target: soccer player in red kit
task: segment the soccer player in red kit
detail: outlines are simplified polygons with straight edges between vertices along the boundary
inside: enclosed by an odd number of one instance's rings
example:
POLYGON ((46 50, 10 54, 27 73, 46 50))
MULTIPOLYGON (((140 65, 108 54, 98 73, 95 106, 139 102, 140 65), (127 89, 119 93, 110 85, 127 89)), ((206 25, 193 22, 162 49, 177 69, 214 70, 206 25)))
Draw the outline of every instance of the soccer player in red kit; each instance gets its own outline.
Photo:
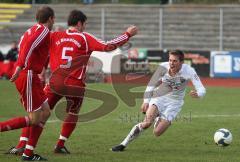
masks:
MULTIPOLYGON (((84 32, 86 25, 87 18, 85 14, 78 10, 72 10, 68 18, 68 24, 69 28, 64 31, 55 32, 51 33, 50 54, 50 68, 53 74, 50 80, 50 84, 46 86, 44 90, 47 95, 49 105, 52 110, 56 104, 62 97, 66 97, 67 101, 67 114, 65 117, 59 139, 55 147, 54 153, 70 154, 64 145, 65 141, 70 137, 76 126, 78 119, 78 115, 83 99, 85 88, 85 77, 86 67, 90 56, 93 51, 111 51, 122 45, 128 41, 130 37, 136 35, 138 30, 136 26, 130 26, 123 34, 112 40, 107 42, 102 41, 96 38, 92 35, 88 33, 84 32), (77 96, 70 93, 72 89, 71 90, 67 89, 66 93, 62 91, 60 89, 66 88, 66 86, 81 87, 81 90, 77 89, 75 90, 80 92, 77 96), (63 77, 64 72, 68 75, 63 77), (59 90, 62 92, 59 95, 59 90)), ((20 140, 20 146, 21 144, 21 139, 28 138, 22 134, 20 140)))
POLYGON ((67 109, 68 115, 65 117, 59 139, 55 148, 55 153, 69 153, 69 152, 64 145, 64 142, 69 138, 76 126, 78 119, 78 113, 80 109, 83 99, 85 83, 85 74, 88 61, 90 56, 93 51, 111 51, 122 45, 128 41, 130 37, 134 36, 137 32, 137 27, 133 26, 128 27, 126 31, 121 35, 114 39, 110 41, 106 42, 101 41, 92 35, 88 33, 84 32, 86 25, 87 18, 85 14, 78 10, 72 10, 68 18, 68 24, 69 28, 65 31, 59 32, 54 32, 51 36, 50 59, 50 67, 53 74, 50 80, 50 86, 45 87, 45 90, 49 99, 49 103, 50 107, 58 102, 62 96, 66 96, 67 102, 67 109), (59 88, 56 82, 59 80, 62 80, 63 71, 68 71, 68 75, 64 81, 66 85, 81 87, 82 94, 77 97, 75 96, 71 97, 68 91, 64 95, 64 92, 60 95, 53 92, 51 88, 55 91, 59 88))
POLYGON ((42 6, 44 7, 39 8, 36 14, 37 23, 27 30, 21 38, 19 44, 19 56, 16 67, 15 71, 10 81, 15 82, 16 87, 21 97, 21 102, 28 113, 28 116, 14 118, 0 123, 0 128, 1 132, 7 131, 20 128, 28 127, 29 131, 29 139, 26 144, 25 149, 22 155, 22 161, 34 161, 47 160, 39 155, 33 153, 34 148, 35 148, 40 135, 43 129, 44 124, 50 115, 50 108, 47 101, 47 97, 44 92, 38 75, 42 70, 47 60, 49 53, 50 31, 52 29, 54 22, 54 13, 53 9, 47 6, 42 6))

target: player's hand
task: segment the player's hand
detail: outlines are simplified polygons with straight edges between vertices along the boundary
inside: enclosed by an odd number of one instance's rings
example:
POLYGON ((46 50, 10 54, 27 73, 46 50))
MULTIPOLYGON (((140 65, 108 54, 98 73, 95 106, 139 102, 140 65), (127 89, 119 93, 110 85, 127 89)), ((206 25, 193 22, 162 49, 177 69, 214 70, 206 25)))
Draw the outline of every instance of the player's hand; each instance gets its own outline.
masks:
POLYGON ((13 82, 18 78, 19 74, 22 69, 18 66, 17 66, 14 73, 10 79, 11 82, 13 82))
POLYGON ((189 93, 192 98, 199 98, 199 97, 196 90, 191 90, 190 93, 189 93))
POLYGON ((38 76, 40 80, 43 84, 44 85, 46 79, 45 75, 46 71, 45 66, 40 74, 38 74, 38 76))
POLYGON ((138 28, 136 26, 132 25, 128 27, 126 31, 127 32, 129 33, 131 37, 137 34, 138 30, 138 28))
POLYGON ((143 114, 145 114, 149 106, 149 103, 143 103, 141 107, 141 110, 143 114))

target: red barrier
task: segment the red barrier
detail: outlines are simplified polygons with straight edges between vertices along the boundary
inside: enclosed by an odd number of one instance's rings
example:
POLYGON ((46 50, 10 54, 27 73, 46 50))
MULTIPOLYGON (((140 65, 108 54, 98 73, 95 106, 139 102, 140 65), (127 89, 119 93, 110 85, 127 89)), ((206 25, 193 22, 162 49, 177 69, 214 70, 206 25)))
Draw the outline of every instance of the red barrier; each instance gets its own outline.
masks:
POLYGON ((4 65, 3 61, 0 61, 0 77, 3 77, 4 73, 4 65))
MULTIPOLYGON (((202 77, 201 80, 204 85, 204 86, 219 87, 239 87, 240 89, 240 78, 208 78, 202 77)), ((147 77, 142 77, 142 79, 137 79, 132 82, 131 83, 131 79, 128 79, 128 76, 123 74, 114 74, 112 75, 113 76, 109 75, 105 77, 105 81, 106 83, 110 83, 115 84, 113 83, 128 84, 137 84, 146 85, 150 79, 151 76, 150 75, 147 77)), ((135 78, 138 78, 136 75, 135 78)))
POLYGON ((13 75, 15 67, 14 69, 14 66, 15 62, 11 61, 10 61, 6 63, 5 66, 5 74, 7 78, 11 78, 12 74, 13 75))
POLYGON ((5 62, 0 62, 0 77, 3 77, 4 76, 8 78, 12 78, 11 77, 15 69, 14 64, 16 63, 12 61, 3 61, 5 62))

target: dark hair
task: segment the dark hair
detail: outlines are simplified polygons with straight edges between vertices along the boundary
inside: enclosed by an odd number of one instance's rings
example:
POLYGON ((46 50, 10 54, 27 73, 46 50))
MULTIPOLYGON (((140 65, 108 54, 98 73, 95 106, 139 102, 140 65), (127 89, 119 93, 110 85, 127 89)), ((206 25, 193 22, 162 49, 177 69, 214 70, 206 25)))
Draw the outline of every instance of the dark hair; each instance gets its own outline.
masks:
POLYGON ((169 51, 169 55, 171 55, 178 56, 178 57, 181 62, 184 61, 184 55, 183 51, 179 50, 171 50, 173 51, 169 51))
POLYGON ((54 17, 54 13, 53 9, 47 6, 42 6, 44 7, 41 7, 37 10, 36 17, 37 22, 42 23, 46 23, 49 19, 49 18, 53 17, 52 18, 54 17))
POLYGON ((76 26, 79 21, 83 24, 87 19, 87 17, 84 13, 79 10, 72 10, 69 15, 68 18, 68 26, 76 26))

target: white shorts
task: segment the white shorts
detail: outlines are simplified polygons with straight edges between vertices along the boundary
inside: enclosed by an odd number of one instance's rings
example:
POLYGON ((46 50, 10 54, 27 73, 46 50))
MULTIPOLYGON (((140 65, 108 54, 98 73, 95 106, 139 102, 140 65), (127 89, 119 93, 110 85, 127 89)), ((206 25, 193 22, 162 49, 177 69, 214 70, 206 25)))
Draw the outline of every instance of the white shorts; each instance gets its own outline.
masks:
POLYGON ((170 122, 173 121, 181 110, 182 105, 183 107, 184 101, 182 100, 177 100, 166 97, 158 97, 150 100, 149 106, 153 105, 157 106, 160 118, 163 119, 164 119, 170 122))

